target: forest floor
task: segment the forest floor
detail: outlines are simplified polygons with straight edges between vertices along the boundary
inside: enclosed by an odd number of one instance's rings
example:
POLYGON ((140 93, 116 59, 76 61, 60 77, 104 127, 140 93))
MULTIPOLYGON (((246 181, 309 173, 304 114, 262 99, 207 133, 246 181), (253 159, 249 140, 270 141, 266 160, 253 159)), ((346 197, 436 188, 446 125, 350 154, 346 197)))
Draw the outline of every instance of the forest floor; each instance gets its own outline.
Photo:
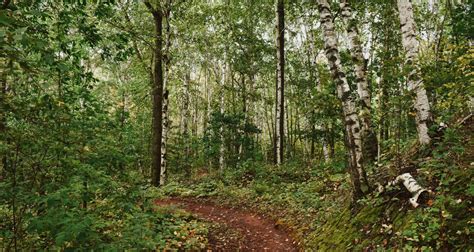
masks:
POLYGON ((287 230, 280 227, 273 221, 253 212, 243 209, 218 205, 209 200, 198 199, 194 198, 179 198, 175 197, 156 201, 156 204, 162 206, 172 206, 187 211, 205 221, 212 223, 209 232, 208 237, 209 245, 208 249, 214 251, 299 251, 296 243, 292 238, 287 230))

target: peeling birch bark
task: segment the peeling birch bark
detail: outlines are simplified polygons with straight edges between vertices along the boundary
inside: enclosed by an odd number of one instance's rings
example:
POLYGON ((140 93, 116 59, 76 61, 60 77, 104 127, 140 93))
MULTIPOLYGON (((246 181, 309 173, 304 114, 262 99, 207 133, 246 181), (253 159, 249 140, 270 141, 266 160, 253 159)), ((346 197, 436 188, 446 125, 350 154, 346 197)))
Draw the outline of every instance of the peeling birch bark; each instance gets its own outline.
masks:
POLYGON ((165 18, 165 43, 163 59, 164 63, 163 81, 163 91, 164 89, 163 98, 163 108, 162 113, 163 123, 162 121, 163 126, 161 142, 161 164, 160 179, 159 183, 161 187, 166 183, 167 162, 167 143, 169 123, 168 113, 169 97, 169 91, 167 87, 169 79, 169 74, 170 62, 169 51, 171 42, 170 39, 170 27, 171 5, 171 0, 167 0, 164 14, 165 18))
MULTIPOLYGON (((166 181, 167 163, 167 146, 168 130, 169 126, 168 109, 168 97, 169 93, 167 89, 165 89, 163 96, 164 100, 163 101, 163 130, 162 135, 161 156, 161 161, 160 182, 160 187, 164 185, 166 181)), ((167 76, 166 70, 165 69, 164 79, 166 80, 167 76)), ((163 81, 165 83, 168 81, 163 81)))
POLYGON ((377 140, 372 127, 371 112, 371 98, 368 85, 367 70, 367 60, 364 58, 362 45, 356 20, 353 15, 352 9, 348 0, 341 0, 340 6, 342 11, 341 14, 347 26, 347 34, 349 38, 349 44, 352 61, 353 61, 357 87, 357 91, 360 102, 361 131, 363 143, 365 158, 369 160, 375 160, 377 150, 375 148, 377 140))
POLYGON ((396 177, 393 181, 389 182, 387 186, 391 186, 396 185, 400 183, 403 183, 404 187, 412 194, 412 196, 409 200, 410 204, 415 208, 422 204, 427 203, 425 202, 429 197, 428 198, 430 191, 420 186, 410 173, 405 173, 396 177), (422 199, 422 202, 418 202, 419 199, 422 199))
POLYGON ((318 7, 320 14, 320 20, 323 30, 325 50, 326 55, 333 78, 336 85, 338 96, 342 104, 347 140, 347 148, 349 152, 349 168, 352 181, 354 197, 356 199, 361 198, 364 194, 368 192, 370 188, 367 180, 366 173, 363 166, 363 155, 362 148, 361 129, 359 123, 359 117, 357 113, 355 102, 348 84, 346 76, 343 70, 338 49, 337 39, 333 19, 333 15, 331 11, 330 6, 327 0, 318 0, 318 7))
POLYGON ((410 0, 397 0, 402 37, 402 43, 406 53, 406 64, 413 67, 407 77, 408 85, 409 90, 414 92, 416 96, 415 95, 414 107, 416 111, 416 120, 419 142, 423 145, 430 145, 431 139, 428 133, 429 126, 431 122, 431 115, 429 102, 426 90, 423 85, 423 83, 419 76, 419 67, 415 62, 418 52, 419 43, 416 37, 415 28, 416 24, 415 23, 412 4, 410 0))

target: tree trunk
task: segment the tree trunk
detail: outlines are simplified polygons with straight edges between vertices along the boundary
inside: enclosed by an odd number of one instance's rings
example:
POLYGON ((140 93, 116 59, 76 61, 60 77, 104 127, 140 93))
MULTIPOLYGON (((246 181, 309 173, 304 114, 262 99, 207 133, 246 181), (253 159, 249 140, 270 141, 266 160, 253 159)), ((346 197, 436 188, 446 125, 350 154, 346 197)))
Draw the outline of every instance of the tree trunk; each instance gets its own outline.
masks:
POLYGON ((284 86, 284 66, 285 64, 284 51, 284 0, 276 0, 276 13, 277 25, 276 30, 277 34, 276 38, 277 56, 277 82, 276 111, 276 162, 278 166, 283 162, 284 158, 284 123, 285 119, 284 86))
MULTIPOLYGON (((381 76, 377 78, 378 92, 378 109, 377 113, 378 117, 378 131, 377 136, 378 134, 377 147, 377 162, 380 163, 380 160, 382 152, 383 133, 384 117, 383 113, 385 112, 384 106, 385 102, 384 101, 385 97, 384 95, 383 78, 383 74, 382 72, 381 76)), ((383 63, 382 61, 382 65, 381 70, 383 72, 384 68, 383 63)))
MULTIPOLYGON (((265 117, 265 121, 268 132, 269 141, 271 148, 271 153, 268 149, 264 149, 264 153, 266 153, 267 160, 270 161, 270 156, 271 158, 271 163, 272 161, 275 165, 276 163, 276 154, 275 149, 276 151, 275 134, 275 127, 274 122, 277 122, 274 120, 274 116, 273 111, 274 113, 273 107, 268 111, 264 101, 262 104, 263 109, 264 108, 262 112, 264 117, 265 117)), ((271 99, 270 93, 266 87, 265 89, 265 97, 267 97, 271 99)))
POLYGON ((152 115, 153 117, 152 126, 152 183, 155 187, 160 185, 161 164, 161 149, 162 133, 163 99, 163 80, 162 57, 162 15, 161 10, 155 9, 148 1, 144 3, 152 14, 154 19, 155 33, 154 58, 154 73, 153 75, 154 79, 152 88, 153 110, 152 115))
POLYGON ((415 62, 418 52, 419 43, 416 37, 415 28, 416 24, 415 23, 412 4, 410 0, 397 0, 402 37, 402 43, 406 53, 405 64, 411 68, 407 78, 409 90, 415 93, 414 107, 416 111, 416 122, 419 142, 423 145, 428 145, 431 141, 428 130, 432 120, 431 115, 428 97, 422 81, 419 75, 420 70, 418 65, 415 62))
POLYGON ((163 59, 164 63, 163 86, 164 93, 163 96, 163 109, 162 113, 163 123, 163 130, 161 144, 161 162, 160 181, 160 185, 162 186, 166 183, 167 159, 167 142, 169 123, 168 113, 169 97, 169 91, 167 87, 169 80, 169 76, 170 60, 169 53, 171 40, 170 39, 170 24, 171 4, 171 0, 167 0, 165 8, 165 45, 163 59))
MULTIPOLYGON (((2 64, 2 68, 0 78, 0 135, 0 140, 3 144, 8 142, 6 131, 7 131, 6 123, 7 123, 6 119, 7 103, 6 99, 7 97, 7 66, 2 64)), ((7 167, 7 159, 8 155, 6 149, 2 154, 1 152, 0 182, 6 177, 7 167)))
POLYGON ((333 16, 331 12, 330 6, 327 0, 318 0, 318 6, 320 13, 320 21, 323 29, 325 50, 333 78, 336 84, 338 96, 342 104, 345 125, 346 139, 346 144, 349 154, 349 169, 351 176, 353 188, 353 193, 354 199, 360 198, 369 191, 369 187, 363 165, 362 141, 360 131, 359 118, 356 109, 355 102, 353 97, 340 61, 340 57, 337 45, 337 39, 333 22, 333 16))
POLYGON ((349 42, 351 57, 354 64, 354 70, 356 78, 357 92, 359 97, 361 124, 361 134, 363 142, 364 157, 366 161, 373 161, 377 154, 376 143, 377 141, 376 136, 372 127, 371 110, 371 100, 370 91, 368 86, 367 69, 367 62, 363 55, 363 50, 358 29, 357 28, 357 22, 353 16, 352 10, 348 0, 341 0, 341 5, 342 15, 347 25, 347 33, 349 38, 349 42))
MULTIPOLYGON (((324 161, 327 162, 331 159, 331 157, 329 151, 327 142, 328 142, 327 136, 328 134, 327 128, 324 122, 323 122, 320 127, 322 132, 323 132, 324 137, 321 138, 323 153, 324 161)), ((319 79, 319 73, 320 72, 316 71, 316 86, 318 93, 321 93, 322 91, 322 85, 319 79)), ((314 64, 314 67, 317 68, 317 66, 318 65, 314 64)))
MULTIPOLYGON (((247 114, 248 110, 247 97, 247 92, 245 80, 245 75, 241 74, 241 78, 242 80, 241 85, 242 85, 241 89, 242 97, 242 106, 243 120, 244 126, 247 122, 247 120, 248 116, 247 114)), ((243 154, 244 148, 244 142, 240 140, 239 144, 238 155, 238 160, 240 160, 243 158, 244 152, 243 154)), ((239 129, 241 137, 245 135, 245 138, 248 138, 249 136, 247 132, 242 132, 242 129, 239 129)))
MULTIPOLYGON (((224 60, 222 64, 221 83, 221 88, 220 107, 220 111, 221 117, 223 117, 225 112, 224 107, 224 89, 226 82, 226 61, 227 59, 225 53, 224 55, 224 60)), ((219 156, 219 168, 222 173, 224 171, 225 163, 224 157, 225 151, 224 140, 224 133, 223 122, 221 119, 221 124, 219 130, 220 141, 219 156)))
MULTIPOLYGON (((419 206, 420 204, 425 205, 429 199, 430 195, 432 192, 420 186, 410 173, 403 173, 395 178, 394 180, 389 182, 385 187, 389 187, 402 183, 407 190, 409 192, 413 195, 412 196, 409 200, 410 204, 415 208, 419 206)), ((380 189, 379 187, 379 192, 383 192, 386 188, 382 187, 380 189)))
POLYGON ((187 68, 184 81, 182 88, 182 99, 183 107, 182 105, 181 124, 181 134, 183 142, 184 148, 184 162, 183 169, 185 170, 186 174, 191 175, 190 170, 189 162, 190 162, 189 131, 190 106, 190 93, 189 95, 191 78, 190 73, 190 69, 187 68))

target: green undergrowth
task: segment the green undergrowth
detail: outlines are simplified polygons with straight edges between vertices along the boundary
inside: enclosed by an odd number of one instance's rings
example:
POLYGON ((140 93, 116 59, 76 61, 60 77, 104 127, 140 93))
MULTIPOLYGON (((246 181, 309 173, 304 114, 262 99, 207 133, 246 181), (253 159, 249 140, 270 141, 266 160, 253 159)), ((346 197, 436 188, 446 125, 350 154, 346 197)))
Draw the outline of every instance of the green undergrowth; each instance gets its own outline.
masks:
MULTIPOLYGON (((290 230, 303 249, 323 251, 366 250, 410 250, 433 251, 441 250, 468 251, 474 249, 473 243, 470 238, 474 232, 473 198, 474 194, 472 158, 474 155, 470 129, 447 129, 441 140, 437 141, 431 151, 427 150, 409 152, 414 147, 407 144, 404 159, 416 164, 413 174, 419 183, 432 191, 433 195, 427 206, 414 209, 408 202, 409 194, 400 187, 395 187, 384 193, 376 192, 359 201, 357 210, 351 209, 350 181, 348 176, 335 166, 341 166, 340 162, 311 167, 297 163, 291 163, 278 167, 247 163, 235 170, 227 171, 223 174, 212 174, 190 181, 172 182, 160 190, 164 195, 186 197, 211 197, 220 204, 235 205, 245 208, 251 208, 275 220, 277 225, 290 230)), ((376 175, 383 167, 371 169, 370 180, 377 181, 376 175)), ((392 165, 393 161, 387 160, 384 165, 392 165)))
POLYGON ((16 192, 16 204, 21 211, 22 215, 17 214, 14 219, 12 208, 5 207, 4 201, 0 201, 0 250, 11 247, 15 242, 15 238, 9 227, 14 224, 21 232, 16 238, 16 247, 21 251, 39 250, 68 251, 81 251, 96 250, 115 251, 140 249, 164 251, 183 249, 188 250, 198 250, 206 247, 208 227, 189 214, 169 210, 156 206, 155 201, 162 193, 155 188, 143 185, 144 180, 139 173, 130 173, 123 177, 112 178, 104 173, 98 172, 88 180, 88 187, 89 191, 87 205, 84 204, 84 192, 83 181, 71 176, 68 186, 57 189, 51 189, 42 195, 33 198, 28 192, 19 190, 12 192, 9 185, 5 183, 0 183, 0 200, 16 192), (16 219, 16 223, 11 222, 16 219))

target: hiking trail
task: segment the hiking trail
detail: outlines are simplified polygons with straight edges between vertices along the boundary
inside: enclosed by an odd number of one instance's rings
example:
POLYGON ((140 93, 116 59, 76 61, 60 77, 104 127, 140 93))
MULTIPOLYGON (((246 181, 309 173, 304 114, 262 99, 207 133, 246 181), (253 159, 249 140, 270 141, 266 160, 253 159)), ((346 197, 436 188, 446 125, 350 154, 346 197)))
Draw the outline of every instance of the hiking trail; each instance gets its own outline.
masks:
POLYGON ((167 198, 169 199, 157 200, 156 204, 162 206, 175 206, 193 214, 202 220, 214 223, 209 232, 208 237, 209 244, 207 250, 216 251, 293 251, 298 251, 297 243, 291 238, 288 232, 269 219, 265 218, 260 215, 246 210, 218 205, 208 200, 189 198, 167 198))

